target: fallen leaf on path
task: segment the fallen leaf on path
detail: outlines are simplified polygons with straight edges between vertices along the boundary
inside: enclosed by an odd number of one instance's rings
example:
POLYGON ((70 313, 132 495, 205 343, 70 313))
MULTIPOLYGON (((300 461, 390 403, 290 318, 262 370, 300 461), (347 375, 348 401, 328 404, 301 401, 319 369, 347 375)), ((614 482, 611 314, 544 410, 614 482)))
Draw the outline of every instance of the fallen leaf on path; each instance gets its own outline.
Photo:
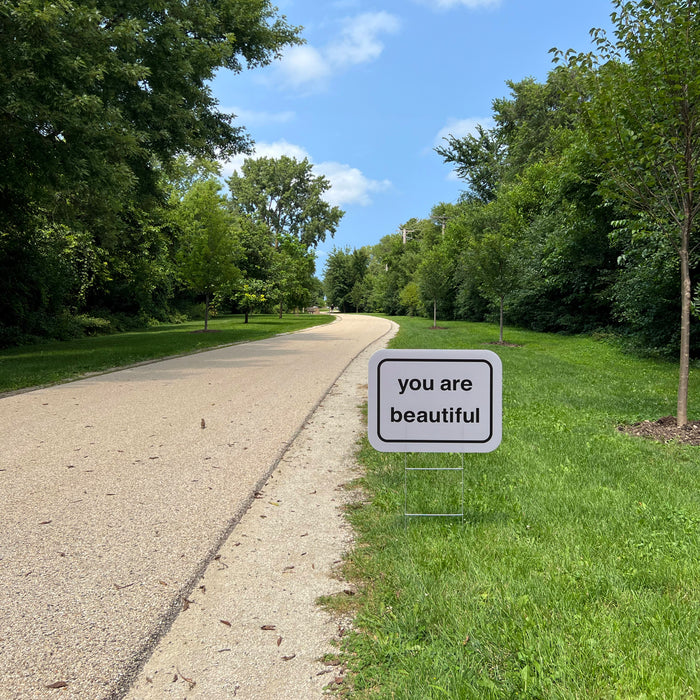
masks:
POLYGON ((292 655, 282 656, 282 660, 284 661, 288 661, 293 659, 294 657, 295 659, 296 654, 290 654, 292 655))
POLYGON ((261 625, 261 630, 270 631, 272 631, 276 629, 276 626, 274 625, 263 625, 262 627, 261 625))
POLYGON ((278 637, 277 644, 278 648, 280 646, 283 640, 282 636, 278 637))
POLYGON ((59 681, 46 685, 46 688, 51 689, 56 689, 68 687, 68 683, 65 681, 59 681))
POLYGON ((190 691, 191 690, 196 686, 196 682, 191 678, 185 677, 179 669, 177 669, 180 676, 188 685, 190 691))

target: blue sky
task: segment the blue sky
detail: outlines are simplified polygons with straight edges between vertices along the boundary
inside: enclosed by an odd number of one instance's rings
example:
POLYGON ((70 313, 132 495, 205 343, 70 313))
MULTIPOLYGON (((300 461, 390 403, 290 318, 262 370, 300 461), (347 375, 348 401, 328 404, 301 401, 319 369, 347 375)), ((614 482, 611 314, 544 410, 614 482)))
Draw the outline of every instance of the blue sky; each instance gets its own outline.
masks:
MULTIPOLYGON (((335 235, 318 246, 317 274, 322 277, 325 258, 334 247, 373 245, 412 217, 427 218, 435 203, 456 201, 464 187, 434 150, 445 134, 466 135, 478 122, 487 126, 493 99, 508 95, 506 80, 519 80, 531 76, 543 82, 552 66, 549 48, 589 50, 591 27, 610 27, 611 0, 279 0, 275 3, 292 25, 302 25, 307 44, 287 50, 282 59, 267 67, 238 74, 220 73, 211 87, 223 110, 235 113, 256 142, 256 156, 308 158, 317 173, 325 175, 333 185, 326 198, 346 212, 335 235)), ((241 158, 224 165, 225 174, 240 166, 241 158)))

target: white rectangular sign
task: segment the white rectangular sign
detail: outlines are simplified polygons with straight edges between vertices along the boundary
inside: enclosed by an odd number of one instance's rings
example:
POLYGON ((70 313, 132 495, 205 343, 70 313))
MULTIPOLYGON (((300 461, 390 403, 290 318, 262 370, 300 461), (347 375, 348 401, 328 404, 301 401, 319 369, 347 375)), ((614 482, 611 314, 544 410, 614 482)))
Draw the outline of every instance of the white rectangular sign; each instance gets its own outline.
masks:
POLYGON ((490 452, 500 444, 502 432, 502 366, 499 356, 489 350, 380 350, 370 358, 368 385, 368 435, 370 443, 377 450, 387 452, 490 452))

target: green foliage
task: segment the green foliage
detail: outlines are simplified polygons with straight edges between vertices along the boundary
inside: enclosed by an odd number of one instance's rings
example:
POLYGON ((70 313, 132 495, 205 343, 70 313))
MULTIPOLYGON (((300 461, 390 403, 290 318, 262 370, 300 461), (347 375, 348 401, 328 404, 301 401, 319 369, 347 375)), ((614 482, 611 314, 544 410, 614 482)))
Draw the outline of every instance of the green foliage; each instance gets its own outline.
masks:
MULTIPOLYGON (((679 257, 681 314, 680 319, 680 355, 677 415, 679 426, 686 423, 692 304, 691 253, 696 244, 696 220, 700 211, 700 134, 697 129, 700 112, 700 58, 697 48, 700 38, 700 7, 686 0, 649 0, 634 2, 614 0, 613 20, 615 39, 610 39, 602 29, 593 32, 597 51, 585 54, 560 53, 580 75, 587 99, 585 106, 586 125, 592 146, 606 166, 604 182, 605 192, 619 203, 631 219, 653 223, 651 229, 665 234, 665 244, 675 247, 679 257)), ((650 248, 658 244, 658 237, 648 240, 650 248)))
POLYGON ((243 163, 241 175, 235 172, 227 181, 230 190, 231 201, 236 210, 249 217, 256 223, 264 224, 279 241, 284 236, 291 237, 308 249, 325 240, 327 234, 333 235, 344 212, 337 207, 330 206, 321 196, 331 187, 329 181, 323 176, 315 176, 307 158, 301 161, 285 156, 278 158, 266 158, 248 159, 243 163))
POLYGON ((460 138, 449 134, 446 138, 447 145, 436 147, 436 152, 443 158, 444 162, 454 164, 457 175, 468 183, 469 190, 469 197, 485 203, 494 200, 503 173, 505 154, 505 145, 498 131, 494 129, 486 129, 480 125, 476 126, 476 135, 469 135, 460 138))
POLYGON ((233 292, 232 297, 238 307, 244 314, 244 322, 249 323, 249 314, 259 310, 270 300, 270 289, 269 284, 258 279, 250 279, 242 282, 238 288, 233 292))
POLYGON ((438 245, 423 253, 421 257, 421 261, 416 271, 415 279, 418 286, 423 306, 432 309, 433 321, 433 326, 437 326, 437 313, 438 307, 443 307, 449 304, 453 295, 452 281, 453 273, 453 264, 444 247, 438 245))
POLYGON ((226 205, 224 196, 220 194, 221 185, 215 179, 197 181, 188 191, 176 208, 174 218, 182 232, 177 259, 180 278, 189 289, 205 296, 205 331, 207 327, 210 301, 215 293, 234 284, 241 273, 236 265, 240 252, 234 224, 234 219, 226 205))
MULTIPOLYGON (((342 660, 351 670, 346 679, 353 697, 442 698, 591 698, 692 697, 700 693, 700 676, 693 642, 700 619, 700 598, 695 582, 700 574, 700 519, 695 448, 652 443, 618 433, 616 424, 665 415, 673 408, 674 366, 660 361, 634 359, 611 346, 585 338, 511 330, 510 340, 522 346, 497 349, 504 366, 504 428, 502 445, 489 455, 465 455, 464 519, 404 518, 404 455, 375 452, 365 443, 359 456, 367 469, 362 484, 369 496, 349 512, 358 540, 345 565, 345 573, 355 578, 359 591, 353 632, 342 639, 342 660)), ((402 317, 401 330, 391 346, 426 348, 491 347, 499 332, 495 325, 452 323, 437 335, 420 322, 402 317)), ((409 485, 409 502, 428 502, 445 509, 459 505, 460 482, 415 472, 409 485)), ((457 455, 408 454, 408 467, 460 467, 457 455)), ((700 416, 700 403, 693 401, 690 410, 700 416)), ((690 378, 697 390, 698 376, 690 378)))
POLYGON ((221 67, 238 73, 245 66, 266 65, 287 44, 298 42, 297 34, 266 0, 227 0, 214 4, 197 0, 186 5, 166 0, 155 7, 132 2, 121 3, 118 7, 102 6, 86 0, 73 0, 51 5, 35 0, 17 3, 4 0, 0 8, 1 34, 14 40, 1 42, 0 63, 3 67, 0 94, 3 139, 0 148, 3 200, 1 209, 14 224, 32 206, 48 207, 59 220, 75 220, 76 215, 110 217, 120 210, 122 198, 152 189, 155 183, 154 161, 166 163, 177 153, 210 156, 233 154, 249 148, 249 140, 241 128, 232 125, 232 116, 220 113, 207 83, 221 67))
POLYGON ((248 151, 251 140, 231 115, 221 113, 207 83, 219 68, 237 71, 269 63, 285 46, 299 42, 298 34, 267 0, 224 0, 214 3, 198 0, 184 4, 165 0, 157 5, 127 2, 112 7, 79 0, 50 4, 34 0, 0 0, 0 34, 8 40, 0 42, 0 132, 0 268, 11 273, 0 277, 0 330, 2 337, 60 333, 50 319, 95 310, 165 317, 173 294, 172 246, 163 211, 166 197, 162 190, 163 174, 176 154, 213 158, 248 151))
POLYGON ((335 248, 328 257, 325 265, 324 282, 325 295, 330 306, 339 308, 343 313, 352 309, 356 311, 365 310, 368 304, 369 287, 365 281, 370 261, 370 255, 368 249, 362 248, 351 251, 347 246, 344 250, 335 248))
POLYGON ((416 282, 410 282, 401 290, 399 299, 402 306, 406 308, 408 317, 416 315, 423 307, 420 294, 420 288, 416 282))
POLYGON ((270 296, 275 299, 280 306, 289 309, 301 309, 310 305, 314 298, 315 284, 315 254, 307 250, 304 244, 291 237, 284 237, 279 244, 273 260, 272 273, 273 291, 270 296))
POLYGON ((311 250, 329 234, 333 235, 344 212, 337 207, 332 207, 322 197, 331 185, 324 176, 315 176, 307 158, 300 162, 284 155, 279 158, 246 159, 241 174, 235 172, 227 181, 230 192, 229 205, 232 210, 250 222, 246 241, 247 249, 253 253, 258 261, 258 272, 249 271, 249 275, 258 276, 275 284, 275 291, 269 296, 279 303, 280 315, 285 304, 290 308, 308 306, 315 297, 314 287, 315 256, 311 250), (273 249, 265 254, 263 241, 267 241, 273 249))

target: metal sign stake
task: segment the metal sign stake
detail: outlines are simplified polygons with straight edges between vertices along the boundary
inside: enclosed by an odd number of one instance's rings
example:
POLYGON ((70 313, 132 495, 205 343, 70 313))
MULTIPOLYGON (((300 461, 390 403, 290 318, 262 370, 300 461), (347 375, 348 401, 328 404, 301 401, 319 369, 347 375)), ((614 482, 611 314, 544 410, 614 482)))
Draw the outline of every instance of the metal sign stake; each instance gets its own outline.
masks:
POLYGON ((462 525, 464 522, 464 453, 460 453, 461 463, 461 467, 408 467, 407 453, 404 451, 404 510, 405 524, 407 524, 409 517, 460 517, 462 525), (460 512, 452 513, 421 513, 408 511, 408 472, 424 472, 426 471, 431 472, 443 471, 454 472, 461 472, 460 512))

